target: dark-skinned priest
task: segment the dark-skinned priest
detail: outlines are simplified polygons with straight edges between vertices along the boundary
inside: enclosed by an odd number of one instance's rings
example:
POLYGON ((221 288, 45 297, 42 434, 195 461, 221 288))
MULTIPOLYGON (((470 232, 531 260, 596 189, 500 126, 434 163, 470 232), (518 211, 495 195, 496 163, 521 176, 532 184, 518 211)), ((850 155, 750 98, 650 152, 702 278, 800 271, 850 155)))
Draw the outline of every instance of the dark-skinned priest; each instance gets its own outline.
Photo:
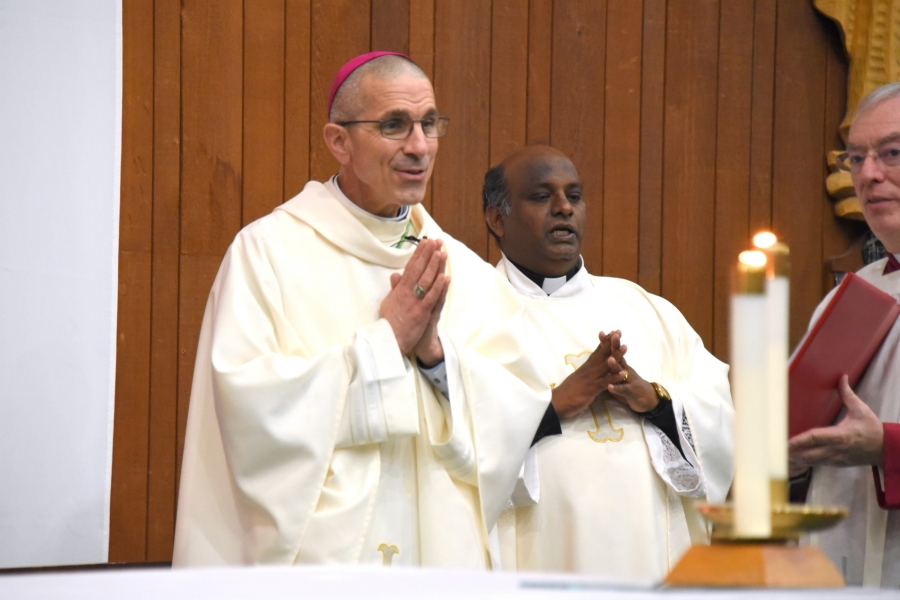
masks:
MULTIPOLYGON (((819 505, 849 507, 849 517, 830 530, 809 534, 807 541, 821 548, 843 574, 848 584, 897 589, 900 585, 900 319, 888 334, 853 391, 844 376, 837 386, 845 409, 837 425, 809 430, 792 438, 789 443, 792 475, 812 477, 807 501, 819 505)), ((849 172, 865 220, 888 254, 858 271, 857 275, 900 301, 900 83, 896 82, 877 88, 860 102, 848 133, 847 151, 837 160, 840 168, 849 172)), ((832 297, 832 291, 819 306, 812 319, 814 324, 832 297)))
POLYGON ((500 532, 504 568, 534 571, 563 571, 606 576, 622 581, 658 582, 691 544, 708 542, 706 526, 692 507, 692 500, 723 502, 732 478, 732 406, 726 365, 714 358, 674 305, 626 280, 589 275, 580 255, 588 205, 576 167, 561 151, 545 146, 528 146, 511 155, 485 175, 483 199, 486 222, 504 255, 496 268, 523 298, 529 337, 542 340, 529 349, 551 391, 558 435, 545 422, 545 434, 535 446, 537 480, 528 482, 528 493, 513 495, 514 508, 502 514, 500 532))
POLYGON ((340 165, 337 175, 322 183, 310 181, 300 194, 242 230, 230 246, 213 285, 203 320, 191 395, 177 513, 174 565, 337 563, 485 568, 492 565, 489 534, 514 488, 524 458, 548 405, 550 393, 523 352, 522 301, 489 265, 441 230, 421 205, 448 118, 438 112, 432 85, 421 69, 405 56, 380 52, 355 57, 339 71, 332 87, 324 141, 340 165))

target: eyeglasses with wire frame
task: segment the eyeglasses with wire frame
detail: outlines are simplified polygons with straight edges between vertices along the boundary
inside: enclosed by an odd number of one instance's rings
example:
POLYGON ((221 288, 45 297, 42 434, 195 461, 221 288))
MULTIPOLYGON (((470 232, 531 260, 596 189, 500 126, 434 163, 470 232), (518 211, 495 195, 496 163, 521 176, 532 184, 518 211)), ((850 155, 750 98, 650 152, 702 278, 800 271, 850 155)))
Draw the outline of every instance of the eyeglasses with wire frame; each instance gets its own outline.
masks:
POLYGON ((861 169, 867 157, 872 156, 875 161, 883 167, 888 168, 897 167, 900 163, 900 144, 893 144, 891 145, 877 149, 871 149, 867 151, 851 150, 838 155, 836 162, 839 169, 853 173, 858 173, 861 169))
POLYGON ((447 131, 450 119, 449 117, 437 115, 429 116, 417 120, 411 118, 407 115, 389 117, 381 120, 360 120, 337 122, 336 124, 345 127, 350 125, 365 124, 378 124, 381 135, 386 139, 403 140, 410 136, 416 123, 420 123, 424 136, 430 138, 438 138, 443 136, 447 131))

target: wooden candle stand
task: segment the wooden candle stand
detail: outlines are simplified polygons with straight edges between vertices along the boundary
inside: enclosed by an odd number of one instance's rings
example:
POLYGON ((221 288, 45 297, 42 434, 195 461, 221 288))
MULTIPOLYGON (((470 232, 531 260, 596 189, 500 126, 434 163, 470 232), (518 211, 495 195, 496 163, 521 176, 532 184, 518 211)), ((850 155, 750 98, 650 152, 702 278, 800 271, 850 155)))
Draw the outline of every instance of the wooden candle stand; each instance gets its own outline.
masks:
POLYGON ((776 503, 771 512, 772 535, 767 539, 740 539, 735 537, 733 530, 734 521, 733 508, 730 504, 721 505, 701 504, 696 508, 713 526, 713 544, 708 546, 700 545, 692 546, 666 578, 664 584, 675 587, 835 588, 845 586, 843 578, 828 558, 817 547, 789 545, 789 540, 797 540, 801 532, 825 529, 832 526, 847 515, 845 508, 776 503))
POLYGON ((709 546, 692 546, 663 582, 668 586, 679 587, 749 587, 772 588, 831 588, 844 587, 844 580, 826 556, 817 548, 806 546, 789 546, 784 542, 753 542, 730 541, 716 542, 709 546))

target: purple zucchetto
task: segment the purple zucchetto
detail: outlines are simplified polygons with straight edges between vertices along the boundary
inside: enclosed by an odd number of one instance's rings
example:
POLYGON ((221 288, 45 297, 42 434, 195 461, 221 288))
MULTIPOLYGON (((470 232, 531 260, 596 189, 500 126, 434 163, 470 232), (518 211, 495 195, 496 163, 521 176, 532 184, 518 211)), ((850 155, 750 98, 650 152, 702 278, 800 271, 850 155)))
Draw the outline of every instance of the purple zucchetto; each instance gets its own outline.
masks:
POLYGON ((354 57, 342 66, 335 77, 332 84, 328 101, 328 115, 330 115, 333 102, 338 90, 346 80, 356 69, 370 61, 383 56, 389 55, 398 56, 407 60, 414 64, 414 61, 408 56, 402 53, 387 51, 374 51, 354 57))

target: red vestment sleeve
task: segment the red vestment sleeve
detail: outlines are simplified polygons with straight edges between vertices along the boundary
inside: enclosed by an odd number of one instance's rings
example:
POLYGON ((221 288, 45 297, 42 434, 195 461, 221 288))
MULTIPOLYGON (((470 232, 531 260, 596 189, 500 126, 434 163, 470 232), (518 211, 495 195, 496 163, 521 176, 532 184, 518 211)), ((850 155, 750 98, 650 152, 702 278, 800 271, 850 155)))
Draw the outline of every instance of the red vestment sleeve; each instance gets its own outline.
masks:
POLYGON ((884 433, 883 460, 884 488, 882 489, 877 467, 873 467, 873 473, 876 492, 879 504, 882 508, 892 510, 900 509, 900 423, 883 423, 884 433))

